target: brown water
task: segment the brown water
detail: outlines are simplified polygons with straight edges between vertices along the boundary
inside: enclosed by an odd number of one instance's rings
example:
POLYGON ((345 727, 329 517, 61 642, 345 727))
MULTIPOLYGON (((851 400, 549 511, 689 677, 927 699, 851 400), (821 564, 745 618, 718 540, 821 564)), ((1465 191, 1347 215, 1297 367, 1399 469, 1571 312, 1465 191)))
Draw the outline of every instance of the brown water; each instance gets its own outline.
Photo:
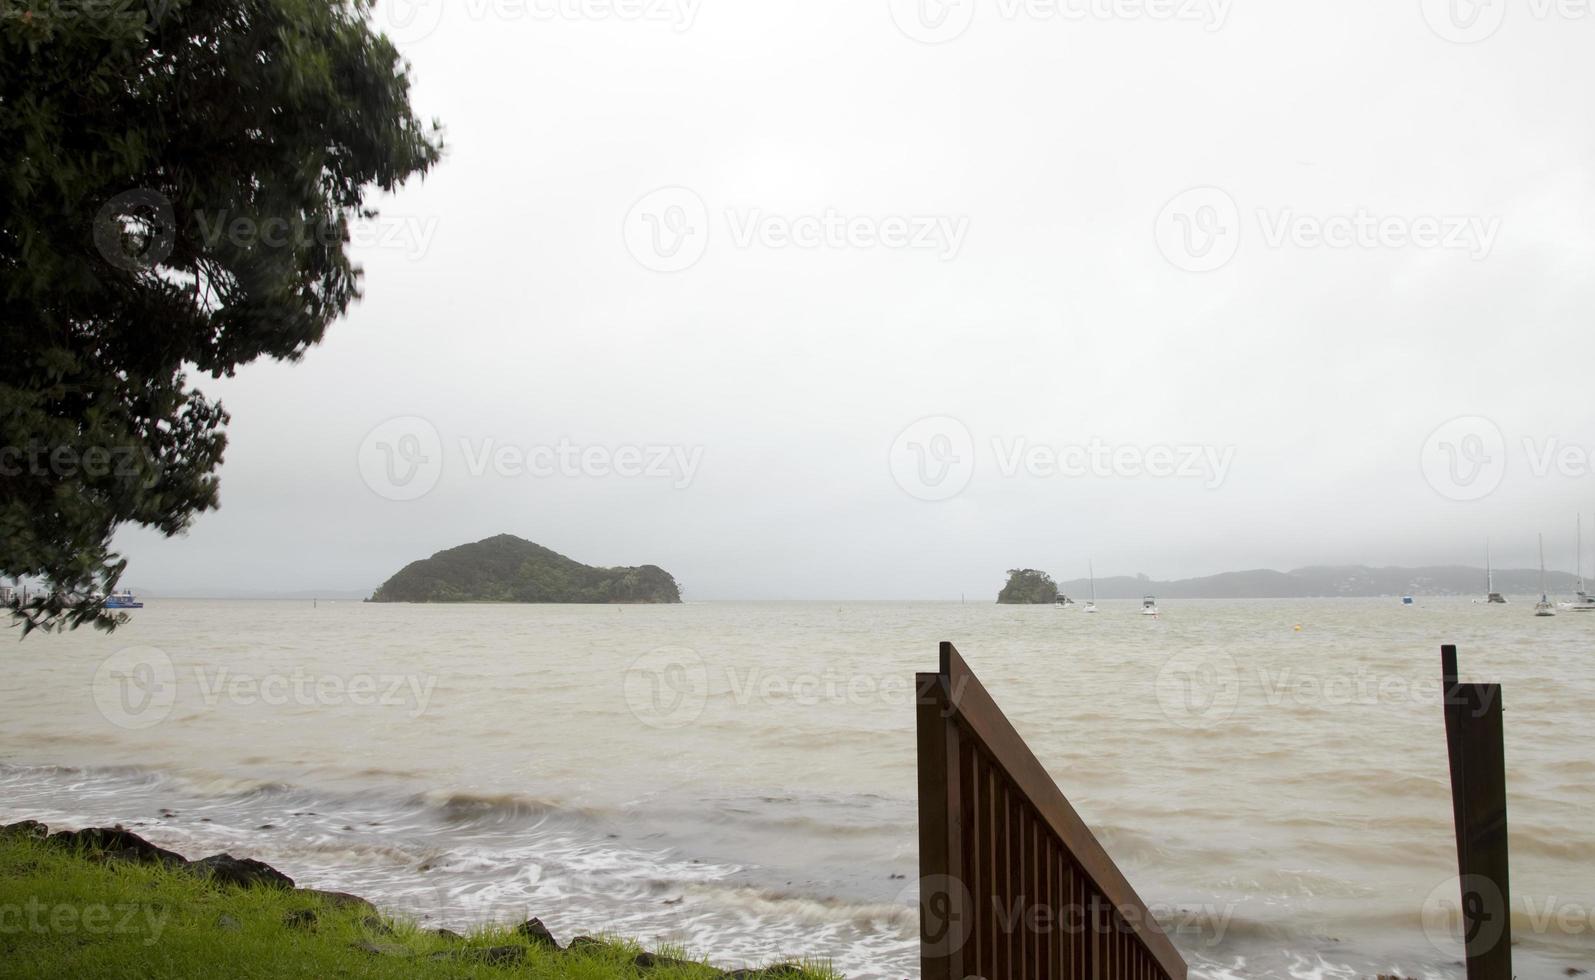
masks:
POLYGON ((429 921, 453 925, 539 914, 562 936, 603 930, 682 943, 731 965, 793 954, 827 956, 852 977, 916 975, 913 672, 935 668, 937 640, 952 639, 1193 964, 1193 976, 1350 977, 1390 971, 1413 977, 1460 977, 1460 949, 1443 913, 1457 901, 1437 645, 1459 643, 1464 679, 1501 681, 1505 695, 1517 975, 1536 978, 1595 968, 1595 671, 1589 667, 1595 615, 1536 620, 1525 602, 1497 608, 1443 599, 1404 609, 1394 600, 1166 602, 1161 620, 1143 618, 1130 603, 1103 602, 1103 612, 953 603, 698 603, 672 607, 422 606, 154 600, 115 635, 34 636, 14 646, 0 681, 0 820, 33 817, 70 824, 120 821, 186 853, 227 849, 264 858, 306 883, 350 889, 429 921))

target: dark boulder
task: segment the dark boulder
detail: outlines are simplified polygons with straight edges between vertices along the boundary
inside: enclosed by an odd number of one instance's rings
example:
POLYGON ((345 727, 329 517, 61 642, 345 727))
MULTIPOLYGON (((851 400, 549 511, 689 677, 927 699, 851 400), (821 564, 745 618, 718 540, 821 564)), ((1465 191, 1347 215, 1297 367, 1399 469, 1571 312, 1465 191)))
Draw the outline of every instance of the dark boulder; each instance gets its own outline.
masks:
POLYGON ((633 958, 633 964, 642 969, 652 969, 664 967, 692 967, 701 965, 694 962, 643 951, 633 958))
POLYGON ((34 820, 25 820, 20 822, 0 827, 0 838, 11 837, 19 837, 44 840, 48 835, 48 829, 46 825, 34 820))
POLYGON ((533 918, 516 927, 515 933, 526 938, 532 944, 560 951, 561 946, 539 918, 533 918))
POLYGON ((137 834, 119 827, 111 828, 87 828, 75 831, 60 831, 46 838, 50 844, 67 848, 147 864, 163 864, 170 867, 179 867, 189 863, 182 855, 156 846, 137 834))
POLYGON ((294 889, 293 879, 262 862, 251 859, 240 859, 225 853, 211 856, 189 863, 185 869, 199 875, 209 877, 215 882, 244 888, 267 887, 286 889, 294 889))
POLYGON ((170 868, 181 868, 189 862, 172 852, 161 851, 157 848, 155 853, 134 848, 127 848, 120 850, 102 852, 94 858, 107 863, 122 862, 136 864, 160 864, 170 868))
POLYGON ((361 897, 349 893, 305 888, 298 888, 298 893, 315 896, 328 906, 339 909, 352 908, 371 915, 377 914, 378 910, 372 903, 361 897))

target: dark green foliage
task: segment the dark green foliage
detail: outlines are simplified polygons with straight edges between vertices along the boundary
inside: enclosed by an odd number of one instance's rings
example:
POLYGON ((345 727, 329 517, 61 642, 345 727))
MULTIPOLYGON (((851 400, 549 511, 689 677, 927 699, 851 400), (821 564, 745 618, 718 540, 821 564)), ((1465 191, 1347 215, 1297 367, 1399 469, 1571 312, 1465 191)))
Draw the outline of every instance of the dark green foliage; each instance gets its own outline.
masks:
POLYGON ((680 603, 680 592, 672 575, 657 566, 598 568, 582 564, 529 541, 505 534, 440 552, 427 559, 411 563, 378 588, 370 600, 377 602, 444 602, 483 601, 545 603, 680 603))
POLYGON ((1053 604, 1058 594, 1056 583, 1047 573, 1032 569, 1016 569, 1008 571, 1009 579, 999 594, 997 601, 1002 604, 1053 604))
POLYGON ((217 506, 226 412, 187 383, 189 369, 219 378, 260 357, 296 360, 358 296, 360 272, 347 256, 347 224, 370 213, 363 202, 369 187, 389 190, 433 165, 441 152, 436 125, 424 125, 411 113, 405 64, 369 22, 368 0, 146 0, 6 0, 0 10, 0 400, 0 576, 32 578, 58 593, 16 611, 26 628, 116 624, 97 602, 69 604, 62 595, 110 592, 126 564, 110 551, 111 536, 124 523, 179 534, 198 513, 217 506))

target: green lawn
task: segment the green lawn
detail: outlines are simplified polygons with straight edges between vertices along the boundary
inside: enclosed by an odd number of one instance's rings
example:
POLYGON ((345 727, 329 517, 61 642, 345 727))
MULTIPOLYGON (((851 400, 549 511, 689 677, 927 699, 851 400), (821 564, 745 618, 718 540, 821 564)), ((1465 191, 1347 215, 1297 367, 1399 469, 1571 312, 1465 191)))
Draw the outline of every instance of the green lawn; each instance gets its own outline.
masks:
MULTIPOLYGON (((485 928, 460 938, 443 936, 406 921, 376 918, 367 907, 339 907, 311 893, 271 888, 240 889, 156 865, 111 861, 32 839, 0 836, 0 977, 95 978, 384 977, 566 978, 574 980, 626 977, 684 980, 728 976, 702 963, 664 962, 664 957, 686 959, 681 951, 654 951, 652 958, 626 940, 574 941, 566 951, 537 944, 507 926, 485 928)), ((809 964, 802 970, 784 966, 729 975, 837 980, 830 969, 809 964)))

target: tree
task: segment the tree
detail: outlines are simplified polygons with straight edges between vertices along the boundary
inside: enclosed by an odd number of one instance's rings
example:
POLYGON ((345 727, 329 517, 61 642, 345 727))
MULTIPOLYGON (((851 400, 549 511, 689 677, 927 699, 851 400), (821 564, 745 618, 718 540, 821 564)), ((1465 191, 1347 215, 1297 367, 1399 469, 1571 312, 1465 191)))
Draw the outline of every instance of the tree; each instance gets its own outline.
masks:
POLYGON ((1053 604, 1058 596, 1057 585, 1051 576, 1044 572, 1032 569, 1010 569, 1008 581, 1000 592, 997 601, 1002 604, 1053 604))
POLYGON ((389 191, 438 162, 442 147, 439 125, 419 122, 409 104, 408 66, 370 22, 370 0, 147 0, 6 0, 0 20, 0 338, 0 575, 42 582, 47 594, 12 610, 25 629, 118 623, 98 602, 67 598, 113 591, 126 563, 110 550, 113 532, 128 523, 179 534, 197 514, 216 507, 227 413, 188 383, 188 370, 220 378, 259 358, 297 360, 359 296, 360 271, 347 255, 349 223, 373 215, 364 200, 371 187, 389 191))

